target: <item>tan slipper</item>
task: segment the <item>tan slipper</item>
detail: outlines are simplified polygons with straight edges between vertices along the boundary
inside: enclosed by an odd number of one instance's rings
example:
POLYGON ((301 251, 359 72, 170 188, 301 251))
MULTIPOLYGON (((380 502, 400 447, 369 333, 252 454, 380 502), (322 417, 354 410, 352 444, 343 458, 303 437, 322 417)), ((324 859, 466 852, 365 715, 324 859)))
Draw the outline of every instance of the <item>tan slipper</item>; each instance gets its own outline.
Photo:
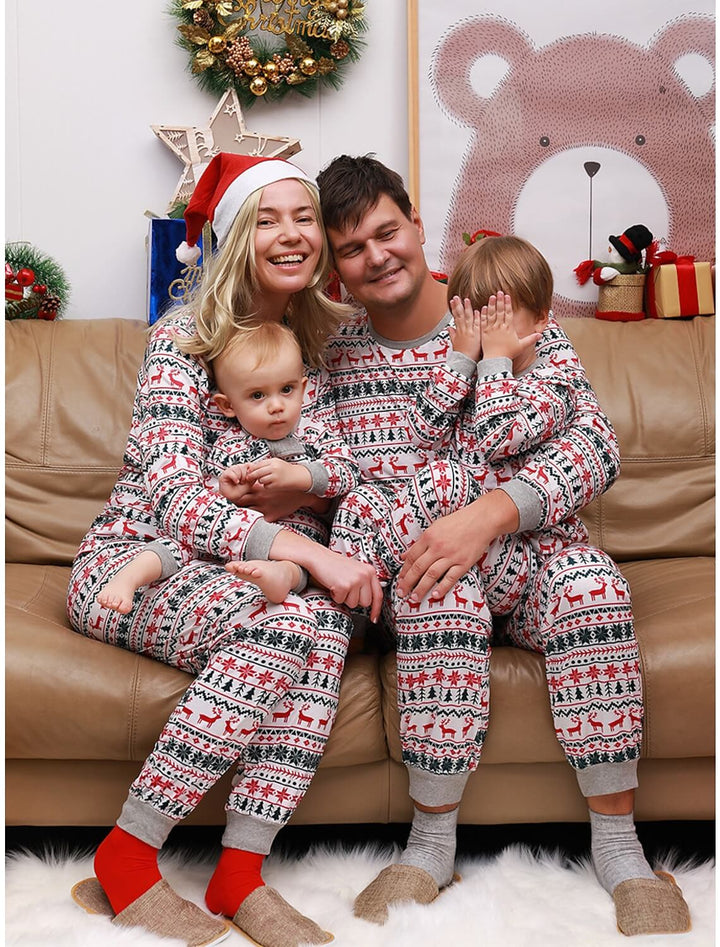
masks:
POLYGON ((301 944, 328 944, 334 940, 334 936, 321 928, 313 921, 296 910, 273 888, 263 885, 251 892, 243 901, 232 919, 232 925, 246 938, 257 947, 297 947, 301 944))
POLYGON ((106 916, 112 919, 112 923, 132 927, 137 926, 162 937, 172 937, 186 941, 187 947, 208 947, 224 941, 230 935, 230 926, 225 922, 209 915, 195 904, 180 897, 163 878, 122 911, 116 915, 99 881, 95 878, 89 878, 74 885, 71 891, 72 898, 89 913, 106 916))
MULTIPOLYGON (((440 893, 440 889, 431 875, 423 869, 413 866, 397 864, 392 864, 381 871, 375 879, 356 897, 353 908, 353 914, 357 917, 382 925, 388 920, 388 906, 402 902, 412 902, 422 904, 428 904, 435 900, 440 893)), ((459 874, 454 874, 450 885, 461 880, 459 874)))
POLYGON ((618 930, 628 936, 647 934, 661 934, 684 933, 691 930, 691 922, 689 908, 683 897, 682 892, 672 875, 658 870, 656 879, 630 879, 618 885, 613 892, 618 930))

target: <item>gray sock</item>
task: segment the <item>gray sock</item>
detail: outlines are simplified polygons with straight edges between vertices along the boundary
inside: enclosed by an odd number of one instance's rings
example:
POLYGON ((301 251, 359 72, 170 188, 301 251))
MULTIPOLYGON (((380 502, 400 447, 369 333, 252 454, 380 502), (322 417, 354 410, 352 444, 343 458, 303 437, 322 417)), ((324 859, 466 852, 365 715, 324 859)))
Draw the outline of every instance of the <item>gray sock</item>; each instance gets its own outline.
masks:
POLYGON ((591 834, 591 848, 593 864, 600 883, 611 895, 616 886, 624 881, 639 878, 652 879, 656 877, 646 859, 637 834, 632 813, 625 815, 606 815, 590 810, 591 834))
POLYGON ((415 807, 413 820, 406 847, 400 859, 400 864, 418 867, 427 871, 441 888, 449 884, 453 877, 456 847, 456 830, 459 806, 449 812, 437 813, 429 813, 415 807))

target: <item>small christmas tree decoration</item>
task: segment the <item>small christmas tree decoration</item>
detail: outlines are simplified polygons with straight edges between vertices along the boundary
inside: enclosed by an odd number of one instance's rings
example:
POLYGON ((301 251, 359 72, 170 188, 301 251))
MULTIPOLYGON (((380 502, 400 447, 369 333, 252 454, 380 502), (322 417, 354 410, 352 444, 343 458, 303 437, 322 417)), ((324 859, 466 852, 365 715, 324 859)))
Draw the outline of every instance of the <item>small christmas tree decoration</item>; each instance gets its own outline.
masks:
POLYGON ((324 85, 339 88, 347 62, 357 60, 363 45, 360 36, 366 29, 364 4, 358 0, 301 0, 275 0, 271 3, 258 4, 256 0, 172 0, 171 13, 180 21, 178 42, 190 55, 190 70, 204 89, 219 94, 227 88, 234 88, 244 105, 250 107, 259 97, 272 102, 281 99, 292 89, 309 97, 324 85), (284 69, 268 70, 268 65, 284 63, 284 69))
POLYGON ((5 319, 21 319, 37 318, 51 320, 59 317, 66 306, 70 291, 70 287, 62 269, 56 261, 25 241, 5 244, 5 319))
MULTIPOLYGON (((159 125, 150 126, 154 132, 173 152, 183 162, 183 171, 169 204, 168 211, 170 216, 181 216, 195 188, 197 181, 212 158, 220 152, 268 157, 287 158, 301 150, 300 140, 257 132, 249 131, 245 123, 237 93, 233 88, 223 93, 206 127, 159 125)), ((261 83, 267 84, 266 78, 258 77, 261 83)))

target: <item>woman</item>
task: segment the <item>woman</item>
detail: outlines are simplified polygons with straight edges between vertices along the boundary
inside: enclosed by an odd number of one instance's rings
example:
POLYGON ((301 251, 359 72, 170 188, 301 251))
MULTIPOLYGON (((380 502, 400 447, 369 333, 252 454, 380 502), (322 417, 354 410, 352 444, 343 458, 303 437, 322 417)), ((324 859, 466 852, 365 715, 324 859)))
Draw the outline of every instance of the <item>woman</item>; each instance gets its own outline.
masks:
MULTIPOLYGON (((275 836, 299 803, 317 767, 337 704, 340 676, 352 626, 342 603, 379 609, 382 593, 372 568, 334 553, 306 536, 269 521, 253 508, 239 508, 204 486, 205 458, 227 423, 214 402, 210 365, 233 335, 253 321, 287 321, 298 336, 308 368, 319 368, 326 338, 344 311, 322 294, 329 259, 314 183, 300 170, 286 161, 220 154, 209 163, 186 210, 187 252, 192 252, 206 220, 212 221, 219 247, 198 301, 154 329, 140 371, 124 464, 110 499, 81 544, 70 581, 67 611, 76 631, 156 659, 197 675, 171 716, 130 791, 115 827, 99 847, 94 865, 97 878, 77 884, 72 895, 87 909, 115 915, 115 923, 139 925, 162 935, 185 938, 189 945, 214 944, 228 936, 228 925, 178 897, 160 876, 156 858, 172 827, 189 814, 212 784, 234 763, 240 768, 228 800, 222 854, 205 896, 209 911, 225 916, 263 947, 327 942, 332 937, 296 911, 262 881, 261 866, 275 836), (96 591, 150 542, 193 552, 174 562, 171 552, 162 579, 137 592, 128 615, 100 606, 96 591), (247 559, 292 560, 305 568, 332 597, 314 588, 271 606, 257 587, 225 570, 225 561, 247 559)), ((307 493, 294 504, 308 506, 307 493)))

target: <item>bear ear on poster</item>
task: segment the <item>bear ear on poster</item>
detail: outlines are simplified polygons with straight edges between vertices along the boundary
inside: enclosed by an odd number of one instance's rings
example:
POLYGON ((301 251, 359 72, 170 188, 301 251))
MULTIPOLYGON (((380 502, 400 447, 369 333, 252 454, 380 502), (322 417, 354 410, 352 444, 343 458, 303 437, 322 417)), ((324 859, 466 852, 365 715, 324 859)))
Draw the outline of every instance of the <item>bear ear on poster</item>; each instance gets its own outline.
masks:
POLYGON ((545 46, 536 46, 525 33, 509 21, 489 14, 461 20, 440 39, 433 61, 430 79, 439 105, 452 121, 473 131, 456 177, 442 237, 440 267, 449 272, 463 248, 462 233, 484 228, 521 235, 534 242, 548 258, 557 282, 553 306, 558 315, 592 315, 596 301, 589 287, 579 287, 573 273, 578 259, 600 257, 618 219, 638 218, 675 250, 702 260, 714 259, 714 192, 715 148, 711 130, 714 119, 714 18, 698 15, 674 18, 643 46, 611 32, 566 35, 545 46), (706 83, 689 81, 687 73, 705 67, 706 83), (488 83, 485 64, 494 61, 497 81, 488 83), (498 72, 497 62, 505 63, 504 73, 498 72))
MULTIPOLYGON (((715 26, 714 21, 704 17, 688 17, 671 22, 667 27, 660 31, 651 43, 651 49, 655 51, 673 71, 677 72, 682 80, 684 71, 680 67, 685 57, 695 54, 706 60, 708 64, 714 67, 715 59, 715 26)), ((688 90, 695 100, 698 108, 710 127, 715 120, 715 82, 713 73, 705 91, 694 91, 688 86, 688 90)))
POLYGON ((484 56, 498 57, 507 63, 508 70, 498 85, 512 81, 513 70, 526 58, 533 55, 534 49, 530 38, 514 24, 499 17, 483 17, 467 22, 463 22, 449 32, 435 55, 432 81, 441 105, 450 117, 462 124, 476 127, 496 88, 488 91, 492 94, 485 96, 479 93, 472 80, 471 67, 484 56))

